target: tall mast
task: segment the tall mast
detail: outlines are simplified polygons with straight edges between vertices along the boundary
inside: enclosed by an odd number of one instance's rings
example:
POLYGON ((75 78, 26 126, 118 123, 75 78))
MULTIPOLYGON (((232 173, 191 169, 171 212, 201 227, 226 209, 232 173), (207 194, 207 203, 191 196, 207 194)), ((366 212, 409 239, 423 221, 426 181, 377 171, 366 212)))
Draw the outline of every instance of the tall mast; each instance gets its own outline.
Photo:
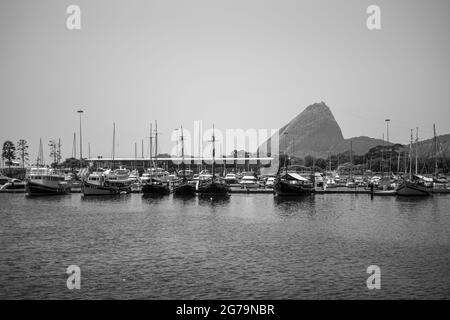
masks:
POLYGON ((385 146, 384 133, 382 133, 382 136, 383 146, 381 150, 381 160, 380 164, 381 164, 382 177, 384 177, 384 161, 385 163, 384 150, 385 146))
POLYGON ((152 166, 153 168, 152 157, 152 138, 153 140, 152 131, 152 125, 150 122, 150 127, 149 144, 149 169, 151 170, 152 166))
POLYGON ((115 153, 115 123, 113 123, 113 140, 112 157, 112 169, 114 169, 115 153))
POLYGON ((135 141, 135 153, 134 166, 134 170, 136 170, 137 155, 137 144, 135 141))
POLYGON ((409 178, 411 181, 412 177, 412 150, 413 134, 413 129, 411 129, 410 144, 409 161, 410 159, 409 168, 409 178))
POLYGON ((435 124, 433 124, 434 140, 435 163, 434 173, 437 177, 438 171, 438 159, 437 161, 438 155, 437 138, 436 133, 435 124))
POLYGON ((353 163, 353 159, 352 144, 352 138, 350 141, 350 160, 351 164, 350 169, 350 178, 352 177, 353 163))
POLYGON ((415 149, 415 173, 417 176, 418 172, 418 127, 416 127, 416 132, 415 149))
POLYGON ((199 151, 198 155, 200 158, 199 166, 198 171, 200 173, 202 169, 203 161, 203 142, 202 144, 203 140, 201 134, 201 130, 202 128, 199 124, 199 142, 198 147, 199 151))
POLYGON ((186 181, 185 164, 184 157, 184 139, 183 132, 183 128, 181 125, 181 143, 182 159, 182 163, 183 177, 183 181, 186 181))
POLYGON ((212 179, 214 183, 215 177, 215 138, 214 127, 214 123, 213 125, 213 130, 212 141, 213 145, 212 156, 212 171, 213 177, 212 179))
POLYGON ((155 165, 157 169, 158 165, 158 157, 157 159, 158 153, 158 135, 157 122, 155 119, 155 165))

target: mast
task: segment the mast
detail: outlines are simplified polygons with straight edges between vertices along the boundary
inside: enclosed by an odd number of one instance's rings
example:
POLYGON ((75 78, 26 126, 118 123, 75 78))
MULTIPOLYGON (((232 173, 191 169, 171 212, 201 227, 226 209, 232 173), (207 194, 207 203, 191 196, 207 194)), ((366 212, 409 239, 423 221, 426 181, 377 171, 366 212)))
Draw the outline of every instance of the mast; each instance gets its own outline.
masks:
POLYGON ((158 135, 157 124, 157 120, 155 120, 155 165, 157 169, 158 167, 158 158, 157 160, 158 152, 158 135))
POLYGON ((59 137, 58 142, 58 160, 57 163, 58 161, 58 165, 61 160, 61 140, 59 137))
POLYGON ((135 141, 135 153, 134 166, 134 170, 136 170, 137 155, 137 144, 135 141))
POLYGON ((149 166, 150 172, 153 166, 152 161, 152 125, 150 122, 150 127, 149 144, 149 166))
POLYGON ((434 146, 435 158, 435 162, 434 167, 435 165, 434 172, 435 176, 437 176, 438 172, 438 159, 437 161, 438 153, 437 138, 436 133, 435 124, 433 124, 434 140, 434 146))
POLYGON ((380 163, 381 165, 382 177, 384 177, 384 163, 385 159, 384 154, 385 142, 384 137, 384 133, 382 133, 383 148, 382 146, 381 151, 381 158, 382 158, 380 163))
POLYGON ((214 183, 215 179, 215 140, 214 127, 214 123, 213 126, 213 130, 212 141, 213 145, 212 156, 212 176, 213 174, 212 180, 214 183))
POLYGON ((113 123, 113 140, 112 157, 112 169, 114 169, 115 153, 115 123, 113 123))
POLYGON ((411 129, 410 144, 409 161, 409 178, 411 181, 412 177, 412 150, 413 134, 413 129, 411 129))
POLYGON ((352 143, 352 138, 350 141, 350 160, 351 164, 350 169, 350 179, 352 176, 353 164, 352 143))
POLYGON ((183 178, 183 182, 187 181, 186 180, 185 166, 184 153, 184 139, 183 132, 183 128, 181 125, 181 144, 182 158, 182 162, 183 178))
POLYGON ((415 149, 415 175, 419 174, 418 173, 418 127, 416 127, 416 132, 415 149))

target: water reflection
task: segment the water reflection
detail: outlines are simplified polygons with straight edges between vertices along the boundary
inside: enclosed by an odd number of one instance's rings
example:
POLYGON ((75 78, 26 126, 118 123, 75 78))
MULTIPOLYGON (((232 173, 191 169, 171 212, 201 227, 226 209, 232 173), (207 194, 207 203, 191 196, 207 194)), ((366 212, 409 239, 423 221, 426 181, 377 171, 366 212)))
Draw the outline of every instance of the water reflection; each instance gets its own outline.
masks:
POLYGON ((230 195, 226 194, 221 195, 217 194, 218 195, 199 195, 198 197, 199 201, 199 205, 203 205, 222 206, 226 204, 230 201, 230 195))
POLYGON ((131 199, 131 195, 129 194, 114 194, 110 195, 97 195, 99 196, 93 195, 86 196, 82 195, 81 200, 85 202, 91 202, 95 203, 108 202, 108 203, 113 202, 125 202, 131 199))
POLYGON ((300 212, 306 212, 310 215, 315 215, 314 196, 312 195, 306 195, 304 196, 275 196, 274 199, 275 209, 277 210, 277 214, 281 216, 291 216, 299 213, 300 212))

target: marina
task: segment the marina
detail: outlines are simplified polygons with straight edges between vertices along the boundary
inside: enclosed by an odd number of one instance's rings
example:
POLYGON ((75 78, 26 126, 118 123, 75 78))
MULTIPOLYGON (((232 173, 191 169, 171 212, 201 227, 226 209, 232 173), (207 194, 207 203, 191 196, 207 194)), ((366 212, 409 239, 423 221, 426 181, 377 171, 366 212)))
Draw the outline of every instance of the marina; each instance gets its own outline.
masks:
MULTIPOLYGON (((306 311, 291 300, 405 300, 450 299, 450 107, 449 54, 450 2, 390 1, 371 4, 356 0, 290 1, 122 1, 66 3, 1 0, 0 4, 2 41, 0 83, 0 300, 180 300, 149 303, 150 315, 209 318, 258 317, 276 319, 288 318, 283 299, 300 315, 306 311)), ((327 310, 313 303, 313 310, 327 310)))

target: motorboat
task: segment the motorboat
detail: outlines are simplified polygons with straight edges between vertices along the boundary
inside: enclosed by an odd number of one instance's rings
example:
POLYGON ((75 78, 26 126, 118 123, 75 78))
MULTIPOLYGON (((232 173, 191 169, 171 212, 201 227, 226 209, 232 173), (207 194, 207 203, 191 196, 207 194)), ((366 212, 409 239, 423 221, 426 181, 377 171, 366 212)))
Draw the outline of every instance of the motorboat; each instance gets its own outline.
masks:
POLYGON ((238 184, 239 182, 238 178, 237 178, 236 174, 232 173, 229 173, 225 175, 224 179, 225 183, 230 184, 228 185, 234 184, 238 184))
POLYGON ((82 188, 83 195, 87 196, 94 195, 114 195, 123 193, 127 193, 131 191, 131 182, 127 179, 120 179, 116 176, 109 170, 103 172, 99 172, 99 171, 89 174, 87 178, 82 181, 82 188))
POLYGON ((0 186, 0 192, 3 193, 21 193, 26 191, 26 184, 25 182, 18 179, 12 178, 10 180, 4 184, 0 186))
POLYGON ((30 168, 26 175, 26 192, 28 196, 51 195, 61 195, 70 193, 70 186, 65 180, 65 175, 57 170, 44 167, 33 167, 35 168, 30 168))
POLYGON ((246 175, 248 176, 243 176, 240 182, 239 183, 240 187, 245 189, 254 188, 259 188, 259 184, 257 179, 254 176, 250 176, 246 175))

